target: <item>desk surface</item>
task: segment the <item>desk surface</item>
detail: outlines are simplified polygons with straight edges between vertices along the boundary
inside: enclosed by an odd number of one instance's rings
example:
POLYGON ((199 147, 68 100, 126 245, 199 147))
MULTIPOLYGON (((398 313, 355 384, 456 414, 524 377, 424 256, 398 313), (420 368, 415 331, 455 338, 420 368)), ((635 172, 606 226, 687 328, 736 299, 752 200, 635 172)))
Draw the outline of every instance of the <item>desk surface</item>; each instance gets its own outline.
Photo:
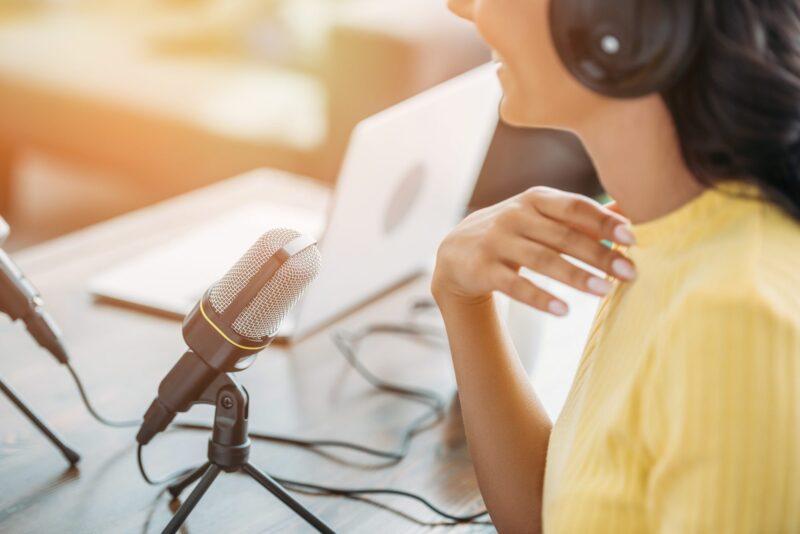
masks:
MULTIPOLYGON (((19 254, 17 260, 44 295, 49 308, 62 327, 76 367, 103 413, 112 418, 139 417, 152 398, 158 383, 184 349, 178 322, 92 302, 85 288, 91 274, 184 232, 211 210, 219 211, 261 194, 323 210, 326 195, 322 187, 270 172, 256 172, 91 228, 19 254)), ((66 371, 33 344, 20 326, 1 321, 0 326, 0 372, 84 457, 78 469, 67 470, 63 459, 3 397, 0 406, 0 532, 159 532, 171 515, 168 498, 141 480, 136 469, 134 431, 101 428, 85 413, 66 371)), ((327 330, 292 346, 270 347, 240 379, 252 395, 250 430, 355 441, 377 447, 394 448, 402 428, 421 413, 420 406, 377 393, 352 372, 336 351, 327 330)), ((465 514, 482 507, 469 458, 463 448, 445 448, 441 425, 417 437, 405 462, 389 469, 377 469, 362 458, 347 456, 354 463, 335 463, 308 452, 260 443, 254 443, 251 460, 266 471, 284 477, 343 486, 388 486, 422 493, 443 508, 465 514)), ((306 531, 303 523, 253 482, 237 474, 221 476, 187 522, 190 532, 267 532, 306 531)), ((340 532, 400 532, 436 530, 436 516, 419 505, 396 499, 377 499, 414 519, 357 501, 299 495, 300 500, 340 532)), ((454 386, 447 350, 386 337, 366 344, 363 354, 372 370, 382 376, 451 394, 454 386)), ((145 462, 152 473, 163 473, 205 461, 206 434, 173 431, 157 438, 145 451, 145 462)), ((414 282, 343 320, 336 328, 356 328, 376 320, 394 320, 403 315, 410 300, 428 294, 426 281, 414 282)), ((576 355, 563 359, 554 351, 538 365, 544 380, 572 371, 576 355)), ((559 387, 544 402, 556 413, 566 387, 559 387)), ((209 422, 212 411, 196 407, 186 420, 209 422)), ((575 342, 574 326, 559 326, 571 354, 575 342)), ((548 329, 545 337, 554 341, 555 330, 548 329)))

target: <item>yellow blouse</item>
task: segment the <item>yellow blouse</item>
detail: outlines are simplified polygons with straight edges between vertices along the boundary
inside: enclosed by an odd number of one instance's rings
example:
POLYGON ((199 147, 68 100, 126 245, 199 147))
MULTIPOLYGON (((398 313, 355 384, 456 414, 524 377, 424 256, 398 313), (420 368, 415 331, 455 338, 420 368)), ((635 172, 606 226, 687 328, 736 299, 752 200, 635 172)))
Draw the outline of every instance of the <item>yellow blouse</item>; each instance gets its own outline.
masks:
POLYGON ((800 225, 766 203, 744 198, 728 189, 708 192, 674 213, 635 229, 639 244, 628 252, 638 266, 639 278, 635 283, 618 286, 601 306, 566 405, 554 427, 549 446, 545 479, 543 517, 545 534, 568 534, 661 532, 680 533, 800 533, 800 225))

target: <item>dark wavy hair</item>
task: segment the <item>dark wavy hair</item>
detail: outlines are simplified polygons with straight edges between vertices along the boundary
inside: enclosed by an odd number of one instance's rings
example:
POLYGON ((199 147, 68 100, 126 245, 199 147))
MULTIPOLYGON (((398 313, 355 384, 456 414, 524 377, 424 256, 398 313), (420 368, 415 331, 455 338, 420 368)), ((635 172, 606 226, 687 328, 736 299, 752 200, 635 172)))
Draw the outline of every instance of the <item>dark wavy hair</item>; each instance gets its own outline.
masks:
POLYGON ((800 222, 800 0, 698 0, 698 42, 692 64, 680 81, 663 95, 676 124, 684 158, 690 169, 704 185, 713 186, 726 180, 744 180, 757 186, 763 198, 783 208, 791 216, 800 222))

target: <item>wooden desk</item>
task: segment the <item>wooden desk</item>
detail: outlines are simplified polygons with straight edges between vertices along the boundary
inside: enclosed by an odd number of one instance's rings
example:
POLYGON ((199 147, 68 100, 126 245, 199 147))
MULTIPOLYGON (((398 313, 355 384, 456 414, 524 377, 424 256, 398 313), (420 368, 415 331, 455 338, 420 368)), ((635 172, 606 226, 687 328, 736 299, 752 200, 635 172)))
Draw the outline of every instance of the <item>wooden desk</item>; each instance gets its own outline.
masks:
MULTIPOLYGON (((155 395, 157 384, 184 350, 179 322, 94 303, 85 288, 92 274, 181 234, 207 216, 263 195, 317 209, 325 209, 325 188, 271 171, 258 171, 47 243, 17 256, 19 264, 37 284, 64 331, 76 365, 96 403, 109 418, 138 418, 155 395)), ((167 497, 140 479, 135 462, 135 429, 118 430, 101 427, 87 415, 65 370, 33 343, 20 326, 0 321, 0 372, 84 457, 77 470, 66 470, 64 460, 4 398, 0 398, 0 532, 159 532, 171 516, 167 497)), ((401 429, 422 412, 419 405, 378 394, 350 369, 334 348, 327 330, 293 346, 271 346, 240 379, 251 393, 251 430, 349 440, 384 448, 395 448, 401 429)), ((469 458, 464 450, 444 447, 441 426, 417 437, 405 462, 388 469, 370 469, 368 460, 350 455, 357 465, 337 464, 309 452, 255 442, 251 457, 254 464, 277 475, 341 486, 389 486, 422 493, 438 505, 458 513, 469 513, 482 507, 469 458)), ((220 477, 188 521, 189 532, 307 532, 305 525, 246 476, 228 475, 220 477)), ((362 353, 369 366, 381 376, 451 394, 455 386, 447 351, 388 337, 367 342, 362 353)), ((411 532, 437 529, 424 524, 438 519, 418 504, 392 498, 378 499, 418 519, 419 523, 360 502, 333 498, 300 496, 304 503, 340 532, 411 532)), ((575 323, 545 323, 547 346, 537 367, 537 381, 551 414, 557 414, 569 384, 591 306, 572 306, 580 318, 575 323)), ((163 473, 205 461, 206 433, 172 432, 162 435, 145 449, 145 464, 154 473, 163 473)), ((429 294, 426 279, 412 283, 347 318, 333 328, 355 328, 377 320, 401 319, 411 299, 429 294)), ((195 408, 186 420, 210 422, 211 409, 195 408)), ((456 531, 490 529, 471 526, 456 531)))

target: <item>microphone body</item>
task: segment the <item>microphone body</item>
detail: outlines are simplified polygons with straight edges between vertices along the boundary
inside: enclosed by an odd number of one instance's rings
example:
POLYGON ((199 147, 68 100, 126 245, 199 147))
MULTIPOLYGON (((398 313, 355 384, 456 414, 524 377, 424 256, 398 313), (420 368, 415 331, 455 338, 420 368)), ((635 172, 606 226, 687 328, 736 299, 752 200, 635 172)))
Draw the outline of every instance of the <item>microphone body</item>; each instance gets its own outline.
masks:
POLYGON ((139 443, 146 444, 154 436, 167 428, 177 414, 188 411, 194 403, 200 399, 203 393, 213 382, 219 374, 244 370, 252 363, 256 354, 271 342, 271 337, 257 341, 245 339, 231 331, 223 332, 224 336, 213 327, 221 322, 209 302, 209 291, 185 318, 183 328, 184 339, 189 348, 160 383, 158 390, 158 397, 153 401, 144 418, 144 422, 137 437, 139 443), (235 345, 229 342, 235 338, 235 345))
POLYGON ((65 348, 61 340, 61 333, 53 320, 44 309, 44 303, 35 287, 31 284, 6 252, 0 249, 0 312, 7 314, 14 321, 21 320, 37 343, 48 351, 62 364, 66 364, 69 359, 65 348))
POLYGON ((144 417, 144 421, 137 435, 137 441, 143 446, 169 425, 177 414, 188 411, 194 403, 204 402, 203 394, 220 374, 242 371, 251 365, 257 354, 272 342, 285 316, 318 272, 320 260, 315 241, 291 230, 275 230, 264 235, 226 275, 206 292, 201 300, 186 317, 183 324, 183 336, 189 348, 160 383, 157 397, 151 404, 144 417))

